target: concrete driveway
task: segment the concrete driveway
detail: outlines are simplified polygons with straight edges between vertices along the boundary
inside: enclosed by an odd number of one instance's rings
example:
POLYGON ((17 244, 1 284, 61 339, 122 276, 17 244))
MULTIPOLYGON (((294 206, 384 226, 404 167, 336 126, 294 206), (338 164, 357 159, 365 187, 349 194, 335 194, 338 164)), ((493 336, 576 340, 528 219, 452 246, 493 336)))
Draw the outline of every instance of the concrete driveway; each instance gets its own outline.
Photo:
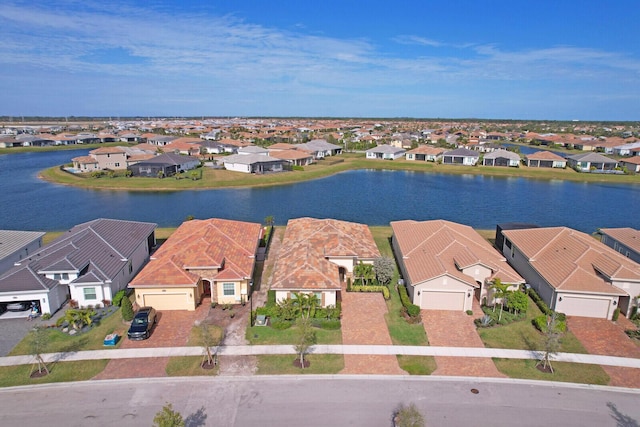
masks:
MULTIPOLYGON (((567 318, 567 325, 569 329, 583 345, 588 353, 614 356, 640 358, 640 348, 624 333, 625 329, 632 329, 636 326, 625 318, 621 316, 617 323, 604 319, 571 316, 567 318)), ((636 388, 640 387, 640 369, 606 366, 601 366, 610 377, 609 385, 636 388)))
POLYGON ((7 356, 10 351, 21 341, 36 323, 28 321, 27 318, 29 311, 23 312, 4 312, 0 318, 0 356, 7 356), (16 316, 17 315, 24 315, 24 317, 16 316))

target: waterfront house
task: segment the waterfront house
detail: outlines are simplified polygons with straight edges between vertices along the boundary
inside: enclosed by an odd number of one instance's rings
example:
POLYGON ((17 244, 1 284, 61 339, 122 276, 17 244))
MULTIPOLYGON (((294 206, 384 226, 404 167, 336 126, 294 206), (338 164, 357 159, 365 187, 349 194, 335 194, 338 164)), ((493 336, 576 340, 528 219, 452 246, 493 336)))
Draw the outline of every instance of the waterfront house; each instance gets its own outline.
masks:
POLYGON ((520 273, 551 309, 567 315, 611 319, 616 308, 620 309, 621 314, 628 316, 637 304, 637 297, 640 293, 640 265, 587 234, 565 227, 538 228, 503 230, 503 245, 500 249, 513 267, 520 273))
POLYGON ((498 149, 484 155, 482 164, 485 166, 498 166, 519 167, 521 160, 519 154, 503 149, 498 149))
POLYGON ((45 234, 44 232, 9 230, 0 230, 0 274, 10 269, 15 263, 19 262, 24 258, 28 257, 42 247, 42 238, 45 234))
POLYGON ((435 162, 441 159, 441 154, 445 151, 443 148, 428 146, 430 145, 422 145, 410 150, 405 153, 405 160, 426 161, 435 162))
POLYGON ((194 157, 181 155, 173 153, 165 153, 129 166, 127 169, 132 171, 133 176, 154 177, 168 177, 176 174, 194 169, 200 165, 200 160, 194 157))
POLYGON ((319 159, 340 154, 342 151, 342 147, 334 144, 330 143, 324 139, 315 139, 305 143, 295 144, 296 149, 305 151, 312 154, 314 157, 314 159, 319 159))
POLYGON ((619 161, 619 165, 624 168, 626 168, 628 172, 635 173, 640 173, 640 156, 635 156, 633 157, 621 159, 619 161))
POLYGON ((287 161, 265 154, 255 154, 249 153, 241 154, 239 153, 223 157, 218 161, 221 161, 226 169, 232 171, 246 173, 253 173, 260 174, 265 173, 282 172, 287 161))
POLYGON ((367 225, 331 219, 298 218, 289 220, 274 269, 271 289, 275 291, 277 301, 289 298, 296 293, 314 293, 322 307, 335 306, 346 278, 352 278, 354 267, 360 263, 372 264, 381 255, 367 225))
POLYGON ((255 266, 256 255, 263 230, 261 224, 213 218, 211 219, 185 221, 152 256, 150 261, 128 286, 134 289, 137 304, 141 306, 151 306, 159 310, 195 310, 205 297, 210 297, 212 302, 220 304, 235 304, 247 302, 255 266))
POLYGON ((535 167, 558 168, 565 168, 567 163, 566 159, 552 152, 543 150, 531 154, 525 155, 525 162, 528 167, 535 167))
POLYGON ((366 151, 366 159, 375 159, 394 160, 402 157, 406 151, 405 149, 385 144, 386 145, 380 145, 367 150, 366 151))
POLYGON ((601 242, 627 257, 640 264, 640 231, 629 227, 623 228, 602 228, 598 230, 601 242))
POLYGON ((392 232, 392 245, 401 274, 412 302, 424 309, 449 310, 464 311, 472 309, 474 299, 479 302, 486 301, 490 306, 494 301, 494 293, 491 287, 492 280, 499 279, 503 284, 507 284, 515 291, 525 280, 509 265, 504 257, 473 229, 468 226, 443 220, 422 221, 405 220, 391 222, 392 232))
POLYGON ((472 166, 476 165, 479 159, 479 153, 473 150, 470 150, 466 148, 458 148, 454 150, 447 151, 442 154, 443 164, 461 165, 468 166, 472 166))
POLYGON ((0 302, 36 301, 42 313, 54 313, 70 298, 80 307, 101 305, 113 299, 114 294, 124 288, 147 261, 150 253, 155 244, 155 232, 156 224, 112 219, 97 219, 76 226, 64 233, 54 241, 25 256, 7 271, 0 275, 0 302))
POLYGON ((618 165, 617 161, 597 153, 583 153, 570 156, 567 159, 569 166, 579 172, 613 173, 618 165))

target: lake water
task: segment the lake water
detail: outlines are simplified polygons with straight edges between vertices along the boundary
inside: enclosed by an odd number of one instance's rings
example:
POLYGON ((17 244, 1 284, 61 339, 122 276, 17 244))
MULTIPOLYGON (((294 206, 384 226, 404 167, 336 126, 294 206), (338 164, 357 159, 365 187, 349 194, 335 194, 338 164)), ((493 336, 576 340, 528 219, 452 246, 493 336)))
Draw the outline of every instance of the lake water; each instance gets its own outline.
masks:
POLYGON ((601 227, 630 227, 640 229, 640 185, 626 185, 534 180, 466 175, 453 175, 416 172, 363 170, 346 172, 322 179, 278 187, 169 192, 140 192, 89 190, 47 183, 38 179, 37 174, 41 169, 68 162, 73 157, 87 154, 87 150, 65 151, 0 155, 0 177, 2 184, 0 211, 0 229, 47 230, 65 230, 79 223, 102 217, 154 222, 162 226, 177 226, 189 215, 199 218, 215 217, 260 222, 272 214, 277 224, 286 224, 288 219, 306 216, 318 218, 333 218, 375 225, 385 225, 394 220, 412 219, 416 220, 445 219, 484 229, 494 229, 497 223, 514 221, 536 223, 542 226, 566 226, 590 233, 601 227))

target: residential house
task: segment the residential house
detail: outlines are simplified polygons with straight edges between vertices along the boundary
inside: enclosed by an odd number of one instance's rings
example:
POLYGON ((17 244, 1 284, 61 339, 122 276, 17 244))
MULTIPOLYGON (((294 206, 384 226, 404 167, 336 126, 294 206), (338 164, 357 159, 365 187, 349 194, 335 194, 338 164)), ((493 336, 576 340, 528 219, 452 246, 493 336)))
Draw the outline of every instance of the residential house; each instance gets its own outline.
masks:
POLYGON ((366 159, 375 159, 394 160, 403 157, 406 151, 405 149, 385 144, 386 145, 380 145, 367 150, 366 151, 366 159))
POLYGON ((274 269, 271 289, 275 291, 277 301, 289 298, 296 293, 314 293, 322 307, 335 306, 339 298, 339 294, 347 278, 353 275, 354 267, 360 263, 371 264, 381 256, 367 225, 331 219, 298 218, 289 220, 274 269))
POLYGON ((296 149, 302 150, 313 154, 314 159, 320 159, 331 156, 340 154, 342 151, 342 147, 331 143, 323 139, 315 139, 305 143, 299 144, 295 144, 296 149))
POLYGON ((147 141, 147 143, 151 145, 163 147, 169 144, 174 140, 178 139, 178 138, 174 136, 162 135, 155 135, 153 134, 146 137, 147 141))
POLYGON ((535 167, 558 168, 565 168, 567 164, 566 159, 552 152, 543 150, 531 154, 525 155, 525 162, 528 167, 535 167))
POLYGON ((570 156, 567 159, 568 165, 579 172, 606 173, 610 173, 615 172, 616 167, 618 166, 618 162, 600 154, 596 153, 583 153, 570 156))
POLYGON ((393 250, 411 301, 424 309, 451 310, 465 311, 473 308, 473 300, 494 304, 494 292, 490 285, 496 279, 500 279, 501 283, 510 285, 510 289, 516 290, 525 280, 510 267, 505 258, 471 227, 443 220, 422 221, 405 220, 391 222, 393 250))
POLYGON ((484 155, 482 164, 485 166, 500 166, 515 167, 519 167, 521 159, 519 154, 503 149, 498 149, 484 155))
POLYGON ((154 177, 167 177, 197 168, 200 164, 200 160, 194 157, 181 155, 173 153, 165 153, 129 166, 127 169, 132 171, 133 176, 154 177))
POLYGON ((287 162, 278 158, 270 156, 266 154, 236 154, 224 157, 220 159, 226 169, 231 171, 247 173, 256 173, 258 174, 274 172, 281 172, 284 170, 284 166, 287 162))
POLYGON ((256 256, 263 230, 261 224, 213 218, 204 220, 193 220, 184 222, 153 255, 147 266, 130 282, 129 287, 134 289, 137 304, 141 306, 151 306, 159 310, 195 310, 196 306, 206 297, 219 304, 236 304, 246 302, 251 292, 256 256))
POLYGON ((640 264, 640 231, 627 227, 625 228, 603 228, 598 230, 601 242, 627 257, 640 264))
POLYGON ((636 156, 628 158, 620 159, 619 162, 620 167, 625 168, 626 168, 628 172, 635 173, 640 173, 640 156, 636 156))
POLYGON ((416 148, 410 150, 405 153, 406 160, 424 161, 428 161, 435 162, 441 159, 441 155, 446 151, 442 148, 425 145, 421 145, 416 148))
POLYGON ((610 248, 587 234, 565 227, 538 228, 501 231, 504 237, 502 251, 512 266, 520 273, 551 309, 567 315, 611 319, 616 308, 627 317, 637 304, 640 293, 640 265, 610 248))
POLYGON ((285 161, 289 164, 293 166, 304 166, 309 165, 313 163, 313 154, 300 150, 279 150, 273 151, 269 151, 271 157, 285 161))
POLYGON ((80 307, 101 305, 113 299, 116 292, 123 289, 148 260, 150 252, 156 243, 154 232, 157 224, 109 219, 98 219, 75 226, 50 243, 24 257, 8 270, 0 275, 0 301, 6 302, 19 301, 36 301, 41 313, 54 313, 70 298, 76 301, 80 307))
POLYGON ((613 154, 620 156, 640 156, 640 141, 633 142, 624 144, 613 147, 613 154))
POLYGON ((457 149, 444 152, 442 156, 443 160, 443 164, 450 164, 457 165, 472 166, 476 165, 479 159, 479 155, 476 151, 465 148, 457 148, 457 149))
POLYGON ((46 234, 43 232, 8 230, 0 230, 0 274, 10 269, 16 263, 34 253, 43 246, 42 237, 46 234))
POLYGON ((123 147, 119 146, 113 147, 101 147, 90 151, 88 156, 80 156, 72 159, 74 169, 81 172, 90 172, 96 170, 124 170, 129 166, 143 160, 149 159, 155 157, 155 151, 153 148, 141 149, 142 144, 132 147, 123 147))

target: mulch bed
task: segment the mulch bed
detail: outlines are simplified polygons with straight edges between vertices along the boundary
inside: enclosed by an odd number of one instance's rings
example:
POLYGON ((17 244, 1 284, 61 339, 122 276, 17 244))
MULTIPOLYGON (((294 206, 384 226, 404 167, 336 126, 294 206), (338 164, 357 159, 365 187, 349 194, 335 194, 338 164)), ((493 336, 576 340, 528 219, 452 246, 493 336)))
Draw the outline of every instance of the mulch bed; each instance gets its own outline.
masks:
MULTIPOLYGON (((293 361, 293 365, 298 368, 302 368, 302 365, 299 358, 293 361)), ((308 368, 310 365, 310 361, 306 359, 305 358, 304 364, 304 368, 308 368)))

